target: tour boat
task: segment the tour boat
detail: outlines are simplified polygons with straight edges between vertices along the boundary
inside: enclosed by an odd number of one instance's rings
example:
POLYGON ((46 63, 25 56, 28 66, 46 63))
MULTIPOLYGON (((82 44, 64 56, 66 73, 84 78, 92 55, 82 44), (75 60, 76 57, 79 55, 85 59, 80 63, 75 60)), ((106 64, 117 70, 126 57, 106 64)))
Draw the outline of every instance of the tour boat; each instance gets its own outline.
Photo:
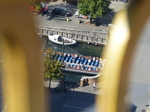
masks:
POLYGON ((63 37, 59 35, 48 35, 49 40, 57 44, 66 45, 75 45, 76 43, 76 41, 72 39, 69 39, 65 37, 63 37))
POLYGON ((104 60, 101 58, 88 56, 84 56, 75 54, 63 53, 56 53, 54 57, 54 59, 56 59, 58 61, 62 61, 65 66, 66 67, 62 69, 66 71, 75 72, 89 74, 97 75, 101 68, 104 64, 104 60))

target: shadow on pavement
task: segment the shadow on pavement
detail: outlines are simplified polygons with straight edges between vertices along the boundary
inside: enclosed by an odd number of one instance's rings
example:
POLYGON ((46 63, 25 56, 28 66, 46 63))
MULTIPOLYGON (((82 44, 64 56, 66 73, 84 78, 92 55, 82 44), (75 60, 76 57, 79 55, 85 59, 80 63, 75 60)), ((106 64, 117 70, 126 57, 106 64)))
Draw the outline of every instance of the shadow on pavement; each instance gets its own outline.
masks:
POLYGON ((111 12, 106 15, 102 17, 101 18, 101 24, 105 26, 109 26, 107 25, 113 22, 112 21, 115 15, 115 12, 113 11, 111 12))
POLYGON ((51 88, 51 92, 58 93, 66 93, 72 90, 74 90, 74 89, 79 87, 79 85, 80 87, 79 82, 73 82, 67 81, 63 82, 65 81, 60 81, 58 85, 56 85, 58 86, 52 89, 51 88))
POLYGON ((56 93, 54 89, 51 89, 51 93, 49 90, 48 93, 49 105, 50 109, 49 107, 49 112, 94 112, 95 98, 95 94, 88 93, 76 91, 69 91, 65 93, 56 93))

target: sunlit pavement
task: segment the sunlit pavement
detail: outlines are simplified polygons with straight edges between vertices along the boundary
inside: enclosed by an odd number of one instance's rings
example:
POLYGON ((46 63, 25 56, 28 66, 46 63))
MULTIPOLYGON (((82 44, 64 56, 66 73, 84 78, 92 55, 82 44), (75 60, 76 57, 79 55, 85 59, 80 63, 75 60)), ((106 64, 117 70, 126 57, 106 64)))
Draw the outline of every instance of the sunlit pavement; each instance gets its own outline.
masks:
MULTIPOLYGON (((41 16, 43 15, 38 15, 35 19, 36 25, 40 25, 47 26, 56 27, 69 28, 80 29, 89 30, 98 31, 107 32, 107 27, 110 22, 111 20, 112 22, 113 16, 114 14, 112 13, 109 15, 105 17, 104 18, 103 24, 99 26, 95 26, 95 24, 79 24, 79 19, 82 19, 85 23, 89 21, 88 19, 84 19, 76 17, 73 15, 72 17, 68 17, 72 20, 68 22, 64 19, 56 20, 52 17, 51 16, 51 12, 54 7, 65 7, 71 10, 73 14, 76 12, 77 8, 77 6, 75 5, 66 4, 64 3, 60 0, 56 1, 58 2, 51 2, 46 5, 49 7, 49 13, 47 15, 41 16)), ((112 8, 114 8, 114 11, 118 11, 122 9, 126 6, 126 3, 122 3, 114 2, 109 6, 112 8)))

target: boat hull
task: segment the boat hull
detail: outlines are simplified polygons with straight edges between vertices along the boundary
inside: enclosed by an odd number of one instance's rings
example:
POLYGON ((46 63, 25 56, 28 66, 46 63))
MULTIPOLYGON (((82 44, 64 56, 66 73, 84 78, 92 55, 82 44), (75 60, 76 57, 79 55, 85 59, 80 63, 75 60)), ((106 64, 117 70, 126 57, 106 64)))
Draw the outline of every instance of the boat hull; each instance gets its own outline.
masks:
POLYGON ((81 70, 76 69, 64 68, 62 70, 70 72, 74 72, 79 73, 92 75, 97 75, 98 73, 99 72, 94 72, 81 70))
POLYGON ((61 37, 62 39, 60 42, 58 39, 59 35, 48 35, 49 40, 53 42, 54 43, 61 45, 76 45, 77 44, 75 40, 66 38, 65 37, 61 37))

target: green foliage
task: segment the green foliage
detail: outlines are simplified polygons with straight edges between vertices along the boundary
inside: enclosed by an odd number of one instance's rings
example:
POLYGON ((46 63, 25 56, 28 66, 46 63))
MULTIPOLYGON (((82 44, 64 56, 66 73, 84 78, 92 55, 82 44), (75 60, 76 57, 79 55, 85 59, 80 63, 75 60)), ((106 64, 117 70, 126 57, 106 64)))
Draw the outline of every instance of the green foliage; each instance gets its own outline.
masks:
POLYGON ((44 3, 48 1, 52 1, 50 0, 30 0, 30 4, 35 7, 35 9, 38 13, 41 9, 41 3, 39 2, 43 2, 44 3))
MULTIPOLYGON (((42 0, 30 0, 30 2, 36 4, 40 4, 40 3, 42 0)), ((43 1, 43 2, 44 2, 45 1, 43 1)))
POLYGON ((79 12, 80 13, 84 15, 90 14, 89 13, 90 9, 89 11, 89 1, 91 0, 79 0, 78 3, 79 1, 78 8, 80 9, 79 12))
POLYGON ((80 13, 87 16, 88 15, 89 15, 94 18, 99 17, 101 17, 105 15, 112 10, 109 8, 110 2, 111 4, 110 0, 78 0, 79 4, 78 5, 79 13, 80 13))
POLYGON ((35 8, 38 13, 41 9, 41 6, 38 4, 39 5, 35 5, 35 8))
POLYGON ((44 59, 44 76, 46 79, 50 79, 50 81, 53 77, 57 77, 61 75, 62 75, 62 71, 61 68, 63 67, 61 63, 54 59, 54 54, 55 56, 54 50, 53 52, 52 48, 48 48, 50 49, 46 50, 46 55, 44 59))

